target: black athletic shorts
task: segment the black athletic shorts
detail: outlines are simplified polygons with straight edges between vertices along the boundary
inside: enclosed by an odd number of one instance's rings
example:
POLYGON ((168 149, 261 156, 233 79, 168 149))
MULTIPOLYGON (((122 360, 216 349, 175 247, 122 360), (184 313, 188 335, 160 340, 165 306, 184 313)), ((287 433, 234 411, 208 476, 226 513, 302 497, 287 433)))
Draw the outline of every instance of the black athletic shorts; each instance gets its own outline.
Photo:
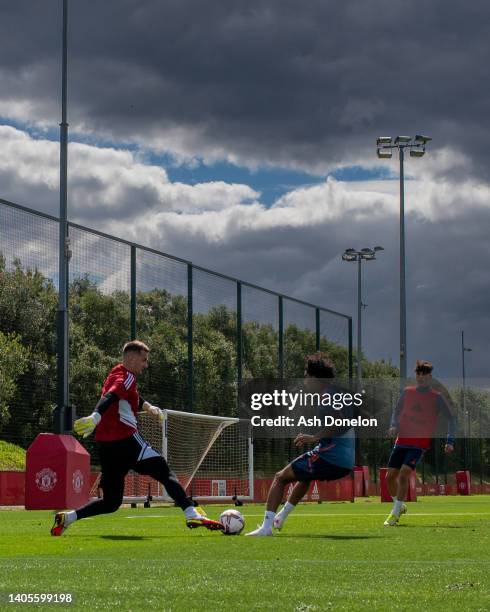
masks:
POLYGON ((389 459, 388 466, 390 468, 400 469, 402 465, 406 465, 414 470, 421 459, 425 451, 423 449, 415 447, 409 447, 395 446, 393 449, 389 459))
POLYGON ((304 482, 309 482, 314 480, 327 481, 333 481, 345 477, 351 473, 350 469, 332 464, 324 460, 317 455, 313 456, 308 451, 290 463, 297 480, 304 482))
POLYGON ((121 440, 105 442, 99 442, 99 453, 101 465, 102 480, 100 485, 103 487, 105 478, 123 478, 131 470, 141 473, 142 471, 146 473, 141 462, 154 457, 158 457, 164 462, 163 457, 152 448, 141 436, 137 431, 130 436, 121 440))

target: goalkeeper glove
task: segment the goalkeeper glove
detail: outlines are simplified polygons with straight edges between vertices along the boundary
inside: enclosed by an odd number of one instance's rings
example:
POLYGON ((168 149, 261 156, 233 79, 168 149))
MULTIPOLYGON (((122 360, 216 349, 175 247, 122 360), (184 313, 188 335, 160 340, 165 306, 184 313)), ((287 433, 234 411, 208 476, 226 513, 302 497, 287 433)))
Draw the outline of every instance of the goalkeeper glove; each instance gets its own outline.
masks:
POLYGON ((101 415, 97 412, 93 412, 91 415, 77 419, 74 423, 74 430, 76 434, 85 438, 91 434, 99 423, 101 419, 101 415))
POLYGON ((159 417, 158 418, 161 424, 162 423, 164 418, 164 413, 159 407, 151 405, 150 406, 147 411, 150 414, 155 417, 159 417))

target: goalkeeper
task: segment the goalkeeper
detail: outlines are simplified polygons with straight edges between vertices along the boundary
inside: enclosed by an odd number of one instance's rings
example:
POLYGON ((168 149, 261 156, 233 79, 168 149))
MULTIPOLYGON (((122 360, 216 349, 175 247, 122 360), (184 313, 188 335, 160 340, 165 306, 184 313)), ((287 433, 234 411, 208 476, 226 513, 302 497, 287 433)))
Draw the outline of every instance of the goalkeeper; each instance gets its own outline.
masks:
POLYGON ((187 526, 191 528, 203 526, 209 529, 222 529, 221 523, 208 519, 202 509, 194 506, 193 501, 189 498, 162 456, 157 453, 138 433, 136 414, 140 409, 161 420, 163 416, 161 409, 148 403, 139 396, 135 380, 148 366, 148 357, 150 349, 141 341, 135 340, 124 344, 122 363, 113 368, 103 385, 101 397, 92 415, 75 420, 74 429, 77 434, 86 437, 95 430, 100 453, 102 499, 95 500, 76 510, 57 513, 50 534, 59 537, 74 521, 101 514, 116 512, 122 503, 125 477, 129 470, 133 470, 140 474, 148 475, 163 484, 170 496, 184 512, 187 526))

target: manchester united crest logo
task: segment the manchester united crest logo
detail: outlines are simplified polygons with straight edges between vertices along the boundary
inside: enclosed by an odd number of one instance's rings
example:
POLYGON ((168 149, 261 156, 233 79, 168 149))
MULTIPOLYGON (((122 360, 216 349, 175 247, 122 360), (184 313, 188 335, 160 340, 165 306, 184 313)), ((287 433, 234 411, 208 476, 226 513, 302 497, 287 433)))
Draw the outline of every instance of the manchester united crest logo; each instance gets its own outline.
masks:
POLYGON ((53 490, 57 482, 57 474, 51 468, 45 468, 40 471, 36 473, 35 481, 37 486, 41 491, 46 492, 53 490))
POLYGON ((73 488, 76 493, 80 493, 82 489, 84 482, 83 473, 78 469, 73 473, 72 480, 73 488))

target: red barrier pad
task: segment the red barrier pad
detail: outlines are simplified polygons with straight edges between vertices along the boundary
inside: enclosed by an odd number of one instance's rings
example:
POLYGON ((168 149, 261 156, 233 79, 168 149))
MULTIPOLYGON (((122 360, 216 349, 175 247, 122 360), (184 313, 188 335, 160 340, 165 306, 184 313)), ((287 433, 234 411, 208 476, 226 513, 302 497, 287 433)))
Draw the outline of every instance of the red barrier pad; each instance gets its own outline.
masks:
POLYGON ((72 436, 41 433, 36 438, 27 451, 26 460, 25 505, 27 510, 40 509, 54 509, 77 508, 87 503, 89 499, 90 485, 90 456, 81 444, 72 436))
POLYGON ((0 505, 9 506, 20 505, 24 505, 25 497, 25 472, 13 471, 0 471, 0 505))
POLYGON ((471 495, 471 487, 470 472, 467 470, 456 471, 456 480, 458 492, 461 495, 471 495))

